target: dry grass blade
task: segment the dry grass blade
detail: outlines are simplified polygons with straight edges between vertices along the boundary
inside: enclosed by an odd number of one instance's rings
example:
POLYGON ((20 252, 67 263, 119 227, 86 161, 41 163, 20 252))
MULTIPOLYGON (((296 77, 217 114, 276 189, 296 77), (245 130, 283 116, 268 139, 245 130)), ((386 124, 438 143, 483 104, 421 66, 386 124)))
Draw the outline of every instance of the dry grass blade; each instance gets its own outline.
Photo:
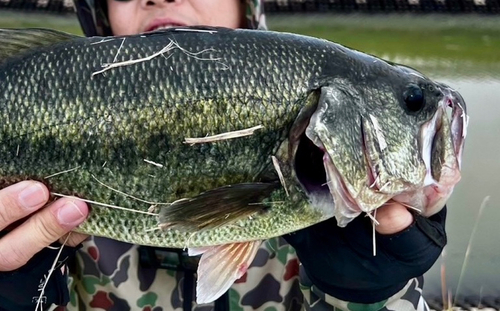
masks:
POLYGON ((272 201, 270 202, 260 202, 250 203, 247 205, 269 205, 269 204, 273 205, 278 204, 283 204, 287 202, 283 201, 272 201))
POLYGON ((376 256, 376 231, 375 227, 377 223, 378 226, 378 222, 376 223, 376 214, 377 210, 374 210, 373 213, 374 213, 373 218, 375 221, 372 221, 372 234, 373 252, 373 256, 376 256))
POLYGON ((190 29, 176 28, 175 31, 179 31, 192 32, 209 33, 212 34, 217 32, 216 30, 212 30, 198 29, 190 29))
POLYGON ((169 44, 159 51, 149 56, 143 58, 137 59, 133 59, 126 61, 120 62, 116 62, 109 64, 104 64, 103 66, 104 68, 93 73, 92 72, 92 76, 103 73, 104 72, 113 68, 130 65, 150 60, 169 51, 173 49, 174 44, 172 40, 169 44))
POLYGON ((369 116, 374 128, 379 146, 380 150, 382 151, 387 148, 387 143, 386 141, 382 130, 377 119, 372 115, 370 114, 369 116))
POLYGON ((283 175, 281 171, 281 170, 278 159, 274 156, 270 157, 272 158, 273 165, 276 170, 277 171, 280 182, 282 185, 285 191, 287 196, 289 196, 289 193, 287 189, 283 175))
POLYGON ((423 213, 422 212, 421 210, 408 204, 408 203, 399 202, 397 203, 401 204, 406 207, 413 210, 414 211, 415 211, 419 214, 423 213))
POLYGON ((253 133, 257 130, 261 129, 264 127, 262 125, 258 125, 247 129, 239 130, 205 137, 197 138, 185 138, 185 139, 184 143, 189 144, 207 143, 236 138, 248 136, 253 135, 253 133))
POLYGON ((479 221, 480 220, 485 207, 490 198, 490 196, 486 196, 483 200, 478 213, 469 241, 466 251, 460 274, 455 296, 454 304, 456 304, 459 294, 460 288, 462 284, 462 280, 468 261, 472 244, 472 242, 478 227, 479 221))
POLYGON ((111 187, 112 186, 106 185, 106 184, 102 182, 93 175, 91 175, 93 179, 94 179, 101 185, 115 192, 140 202, 150 204, 151 206, 162 205, 170 205, 171 203, 154 202, 141 199, 121 191, 111 187))
POLYGON ((103 39, 97 42, 94 42, 89 45, 95 45, 104 43, 113 41, 116 39, 112 38, 110 39, 103 39))
MULTIPOLYGON (((144 211, 131 209, 118 206, 89 200, 84 199, 80 198, 75 198, 81 201, 99 206, 107 207, 126 211, 136 213, 148 215, 153 216, 158 216, 158 214, 144 211)), ((67 195, 51 192, 52 195, 62 197, 70 198, 74 198, 75 197, 67 195)))
POLYGON ((378 176, 374 179, 373 183, 368 187, 371 189, 375 187, 379 181, 380 177, 380 175, 376 175, 378 176))
POLYGON ((379 223, 374 216, 375 215, 373 215, 370 213, 366 213, 366 216, 370 218, 374 224, 375 223, 377 225, 379 225, 379 223))
POLYGON ((164 56, 164 54, 170 52, 175 49, 177 49, 181 51, 187 55, 198 60, 205 61, 220 61, 220 58, 208 58, 198 57, 198 55, 208 52, 215 51, 214 49, 207 49, 197 52, 191 52, 183 48, 174 40, 170 39, 170 43, 157 52, 145 57, 136 59, 131 59, 126 61, 116 62, 117 57, 123 45, 124 39, 122 42, 118 50, 112 63, 108 64, 103 64, 103 69, 96 71, 92 73, 92 77, 96 75, 100 74, 111 69, 123 66, 127 66, 151 60, 159 56, 164 56))
POLYGON ((453 311, 452 302, 452 294, 450 289, 448 292, 448 306, 449 306, 447 311, 453 311))
POLYGON ((443 307, 443 310, 447 310, 451 307, 448 303, 447 285, 446 282, 446 270, 445 257, 446 259, 445 253, 445 249, 443 249, 441 256, 441 284, 441 291, 443 307))
POLYGON ((163 165, 159 163, 146 159, 143 159, 143 161, 149 164, 151 164, 158 167, 163 168, 163 165))
POLYGON ((483 286, 480 287, 479 299, 477 307, 478 309, 481 308, 483 295, 483 286))
POLYGON ((124 43, 126 39, 127 38, 122 38, 122 41, 116 54, 115 55, 113 62, 114 63, 115 63, 121 50, 123 47, 124 43))
POLYGON ((390 181, 388 181, 377 191, 381 192, 385 189, 384 188, 392 184, 392 182, 390 181))
POLYGON ((45 177, 43 178, 46 179, 57 176, 57 175, 61 175, 62 174, 71 172, 76 170, 80 168, 82 166, 79 166, 66 170, 52 174, 45 177))

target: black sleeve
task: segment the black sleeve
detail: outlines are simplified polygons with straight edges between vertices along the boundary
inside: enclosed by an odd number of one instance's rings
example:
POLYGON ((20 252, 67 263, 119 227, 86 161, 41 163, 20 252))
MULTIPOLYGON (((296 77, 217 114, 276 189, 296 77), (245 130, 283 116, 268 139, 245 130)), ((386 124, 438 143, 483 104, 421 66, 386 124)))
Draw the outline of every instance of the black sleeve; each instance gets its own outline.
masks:
POLYGON ((392 235, 386 235, 376 234, 376 256, 373 256, 373 231, 370 219, 362 215, 356 218, 344 228, 337 227, 336 220, 332 219, 288 235, 284 237, 295 249, 306 273, 315 286, 324 292, 339 299, 359 303, 374 303, 385 299, 403 288, 411 278, 423 275, 434 263, 439 257, 446 242, 445 224, 446 214, 446 206, 439 213, 428 218, 416 215, 413 223, 403 231, 392 235))
MULTIPOLYGON (((0 272, 0 310, 17 311, 34 311, 43 285, 56 257, 59 250, 60 244, 54 243, 51 248, 45 248, 37 254, 24 266, 16 270, 8 272, 0 272)), ((66 266, 63 273, 62 268, 66 263, 69 258, 73 257, 78 248, 64 246, 55 269, 47 282, 41 301, 42 310, 45 310, 53 304, 60 305, 66 305, 69 301, 69 291, 67 281, 67 270, 66 266)))

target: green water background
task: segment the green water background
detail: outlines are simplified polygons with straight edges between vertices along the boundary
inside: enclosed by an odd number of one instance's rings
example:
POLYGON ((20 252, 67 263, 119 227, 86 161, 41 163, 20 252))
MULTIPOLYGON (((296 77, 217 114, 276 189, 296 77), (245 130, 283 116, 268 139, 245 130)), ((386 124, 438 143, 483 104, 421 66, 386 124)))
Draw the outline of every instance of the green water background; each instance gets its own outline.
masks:
MULTIPOLYGON (((450 85, 459 91, 467 103, 470 122, 463 161, 462 179, 448 203, 449 208, 447 225, 448 243, 443 258, 426 274, 425 295, 438 298, 441 294, 440 265, 445 261, 447 286, 455 295, 494 296, 498 297, 500 293, 500 84, 500 16, 460 15, 348 15, 268 15, 268 24, 272 30, 291 32, 321 37, 382 58, 414 67, 429 76, 450 85), (490 198, 480 218, 478 214, 481 204, 486 197, 490 198), (467 264, 463 266, 468 245, 471 240, 467 264), (478 227, 473 235, 473 229, 477 218, 478 227)), ((76 18, 72 16, 58 17, 53 15, 27 14, 0 11, 0 27, 46 27, 81 34, 76 18)))

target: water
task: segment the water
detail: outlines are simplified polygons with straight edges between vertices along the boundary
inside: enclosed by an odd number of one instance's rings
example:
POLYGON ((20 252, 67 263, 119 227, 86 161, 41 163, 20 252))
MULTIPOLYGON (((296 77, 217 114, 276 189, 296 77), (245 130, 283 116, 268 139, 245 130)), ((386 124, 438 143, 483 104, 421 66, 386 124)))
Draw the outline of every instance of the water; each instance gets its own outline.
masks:
MULTIPOLYGON (((322 15, 310 17, 288 16, 268 17, 269 26, 275 30, 294 32, 322 37, 377 56, 414 67, 431 77, 448 84, 458 90, 466 101, 470 120, 463 161, 462 181, 458 185, 448 203, 449 209, 447 222, 448 242, 445 253, 446 275, 447 286, 453 293, 466 296, 500 296, 500 97, 500 18, 492 16, 400 15, 367 16, 351 15, 322 15), (466 252, 471 236, 472 241, 465 272, 461 274, 466 252), (490 197, 481 217, 477 218, 481 204, 486 197, 490 197), (478 219, 477 231, 472 235, 475 220, 478 219)), ((39 26, 56 28, 71 32, 80 32, 75 18, 38 17, 31 15, 26 18, 0 12, 0 27, 22 27, 21 21, 30 21, 26 26, 39 26)), ((425 295, 429 297, 441 297, 440 260, 426 275, 425 295)))
MULTIPOLYGON (((500 79, 492 73, 491 77, 486 75, 481 78, 470 79, 466 77, 444 78, 443 81, 456 88, 463 96, 467 104, 470 120, 463 161, 462 180, 457 186, 451 198, 448 203, 449 207, 447 223, 447 229, 449 242, 445 251, 445 260, 448 285, 456 292, 466 252, 477 219, 477 230, 473 236, 467 264, 464 269, 458 295, 466 295, 499 296, 500 290, 500 243, 499 238, 500 202, 500 107, 497 102, 500 97, 500 79), (486 197, 490 197, 480 218, 478 218, 479 208, 486 197)), ((440 261, 427 273, 425 292, 429 294, 439 294, 440 284, 440 261)))

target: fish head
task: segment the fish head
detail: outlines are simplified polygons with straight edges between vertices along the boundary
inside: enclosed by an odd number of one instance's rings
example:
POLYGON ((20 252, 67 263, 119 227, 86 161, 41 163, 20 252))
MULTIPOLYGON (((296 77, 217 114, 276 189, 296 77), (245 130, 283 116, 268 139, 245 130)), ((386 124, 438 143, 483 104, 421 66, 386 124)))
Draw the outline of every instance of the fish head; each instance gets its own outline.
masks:
POLYGON ((293 166, 297 180, 312 199, 330 194, 334 204, 334 214, 340 227, 344 226, 361 213, 369 213, 393 199, 428 216, 437 212, 442 208, 460 179, 461 160, 467 124, 465 102, 458 92, 443 84, 432 81, 411 68, 385 63, 377 69, 353 79, 336 79, 328 85, 322 87, 318 102, 301 136, 297 135, 293 166))
MULTIPOLYGON (((396 194, 392 199, 417 211, 427 217, 439 212, 444 206, 451 195, 455 186, 461 179, 462 158, 469 119, 467 113, 466 104, 460 93, 449 86, 442 83, 431 81, 413 69, 399 65, 395 67, 409 75, 409 79, 415 80, 408 85, 415 85, 424 90, 424 105, 429 105, 430 109, 427 116, 415 123, 418 127, 418 133, 416 137, 417 149, 420 161, 425 169, 425 174, 422 182, 396 194)), ((408 96, 411 92, 405 94, 405 101, 412 101, 408 96)))

